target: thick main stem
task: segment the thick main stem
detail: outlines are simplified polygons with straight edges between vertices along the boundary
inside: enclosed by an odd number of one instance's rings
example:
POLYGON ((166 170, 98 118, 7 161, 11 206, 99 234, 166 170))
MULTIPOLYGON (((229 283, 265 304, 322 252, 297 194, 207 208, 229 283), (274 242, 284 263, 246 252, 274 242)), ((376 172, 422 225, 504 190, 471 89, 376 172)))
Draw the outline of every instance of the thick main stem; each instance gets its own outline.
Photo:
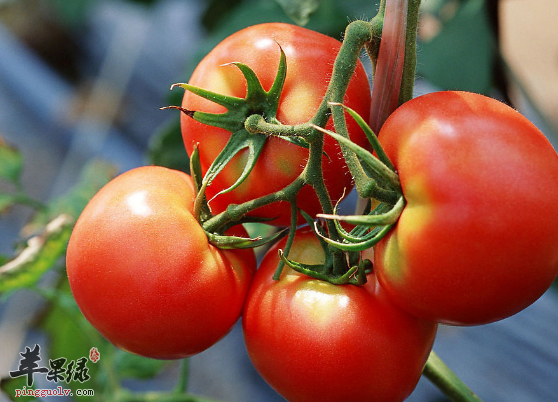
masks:
POLYGON ((403 73, 399 97, 399 105, 400 105, 413 98, 417 59, 417 33, 419 18, 419 12, 421 0, 408 0, 407 20, 406 27, 405 50, 405 56, 403 68, 403 73))
MULTIPOLYGON (((335 103, 343 103, 348 84, 356 68, 361 49, 374 38, 382 33, 372 32, 373 27, 378 27, 378 24, 373 24, 363 21, 356 21, 348 25, 345 34, 345 38, 334 66, 332 77, 324 102, 335 103)), ((348 167, 354 179, 356 189, 359 194, 368 194, 371 188, 370 186, 371 180, 363 168, 357 156, 345 146, 341 144, 341 149, 348 167)), ((331 112, 337 133, 348 138, 348 133, 346 129, 345 110, 341 107, 332 107, 328 105, 331 109, 331 112)))

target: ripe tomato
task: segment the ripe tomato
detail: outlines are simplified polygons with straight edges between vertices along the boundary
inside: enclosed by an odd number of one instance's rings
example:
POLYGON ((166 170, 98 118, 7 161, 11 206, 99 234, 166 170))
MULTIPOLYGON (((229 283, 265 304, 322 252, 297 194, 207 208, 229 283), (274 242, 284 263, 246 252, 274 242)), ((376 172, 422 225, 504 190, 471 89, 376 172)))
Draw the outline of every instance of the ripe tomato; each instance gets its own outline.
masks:
MULTIPOLYGON (((286 78, 278 109, 277 118, 282 124, 289 125, 307 123, 313 117, 326 91, 335 58, 341 43, 335 39, 301 27, 280 23, 268 23, 249 27, 230 36, 219 44, 199 63, 188 84, 219 93, 244 98, 246 94, 246 81, 238 68, 230 63, 241 62, 252 68, 260 80, 264 89, 269 90, 275 78, 280 57, 280 45, 286 55, 287 71, 286 78)), ((280 190, 293 181, 302 171, 308 156, 308 150, 279 138, 274 137, 268 139, 254 168, 243 184, 231 192, 219 195, 209 203, 214 213, 223 212, 229 204, 238 204, 280 190)), ((183 137, 187 153, 191 155, 194 144, 200 143, 199 149, 202 168, 204 173, 228 141, 231 134, 223 129, 200 124, 182 113, 181 120, 183 137)), ((326 138, 323 165, 324 178, 331 197, 335 201, 342 197, 344 189, 351 190, 352 179, 341 155, 339 146, 332 138, 326 138)), ((370 86, 363 66, 359 64, 347 90, 345 103, 367 119, 370 112, 370 86)), ((244 168, 247 153, 245 149, 232 160, 207 189, 208 199, 212 199, 216 194, 234 184, 244 168)), ((288 225, 290 221, 290 206, 286 201, 263 207, 255 211, 252 215, 279 219, 270 223, 278 225, 288 225)), ((190 110, 217 113, 225 112, 225 108, 186 91, 181 106, 190 110)), ((308 186, 300 192, 297 201, 300 208, 313 215, 322 211, 312 189, 308 186)), ((363 132, 353 120, 347 119, 352 140, 362 146, 367 146, 368 142, 363 132)), ((334 128, 330 119, 328 129, 334 128)))
POLYGON ((438 92, 419 97, 404 104, 390 116, 380 132, 379 140, 398 171, 407 204, 396 226, 376 247, 375 267, 379 280, 396 303, 417 316, 450 324, 467 325, 482 324, 502 319, 514 314, 531 304, 547 290, 558 273, 558 156, 544 135, 521 114, 496 100, 476 94, 460 92, 438 92))
MULTIPOLYGON (((437 325, 412 316, 397 307, 388 299, 371 273, 365 286, 345 285, 334 285, 302 275, 286 267, 279 281, 273 281, 272 276, 279 260, 278 249, 285 246, 285 239, 266 252, 249 292, 242 320, 247 351, 256 369, 275 390, 291 402, 337 401, 356 401, 392 402, 403 401, 415 388, 434 341, 437 325)), ((312 264, 324 263, 324 256, 321 246, 311 231, 305 229, 297 231, 290 257, 297 261, 312 264)))
POLYGON ((239 318, 256 263, 253 250, 223 251, 210 245, 202 228, 192 215, 194 192, 191 178, 184 173, 160 167, 149 166, 131 170, 112 180, 93 197, 77 221, 69 242, 67 254, 67 273, 72 292, 83 314, 100 333, 115 345, 129 352, 152 358, 169 359, 183 358, 202 351, 212 345, 225 335, 239 318))

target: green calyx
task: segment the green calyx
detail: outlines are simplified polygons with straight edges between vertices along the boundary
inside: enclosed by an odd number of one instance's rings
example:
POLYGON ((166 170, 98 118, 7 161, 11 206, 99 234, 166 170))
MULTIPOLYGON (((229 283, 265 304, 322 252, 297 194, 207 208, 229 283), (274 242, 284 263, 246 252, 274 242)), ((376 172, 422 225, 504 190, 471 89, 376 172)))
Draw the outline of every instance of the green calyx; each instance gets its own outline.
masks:
POLYGON ((395 205, 381 203, 373 210, 365 215, 357 215, 347 216, 331 215, 321 214, 317 216, 321 218, 334 220, 337 232, 343 240, 340 241, 331 239, 317 230, 316 233, 326 242, 331 246, 338 249, 346 251, 362 251, 371 248, 381 240, 392 228, 396 223, 405 206, 405 202, 402 196, 395 205), (340 220, 357 226, 349 232, 342 227, 340 220))
POLYGON ((286 77, 286 57, 281 48, 281 56, 277 74, 270 90, 265 91, 254 71, 248 66, 240 62, 231 63, 241 71, 247 83, 247 92, 245 98, 241 98, 220 94, 184 83, 176 83, 170 88, 180 87, 226 108, 226 112, 221 114, 209 113, 178 108, 188 116, 201 123, 225 129, 233 134, 244 129, 244 123, 247 117, 254 114, 262 115, 268 122, 277 123, 276 116, 280 97, 286 77))
POLYGON ((245 78, 247 86, 246 96, 242 98, 220 94, 185 83, 174 84, 171 88, 180 87, 226 108, 226 112, 217 114, 191 110, 176 106, 170 106, 165 109, 177 109, 189 117, 203 124, 224 129, 231 133, 230 139, 203 175, 199 157, 198 144, 194 144, 194 150, 190 158, 190 171, 195 183, 197 196, 194 205, 194 215, 202 225, 211 243, 222 249, 256 247, 277 240, 284 232, 279 232, 267 238, 248 239, 223 234, 228 227, 247 222, 266 222, 262 219, 241 216, 231 220, 225 220, 225 224, 214 225, 214 217, 211 213, 205 191, 215 178, 240 151, 247 150, 246 162, 240 177, 229 187, 222 190, 215 196, 232 191, 244 182, 254 167, 270 135, 278 137, 302 147, 309 148, 308 144, 304 139, 289 133, 283 134, 274 130, 259 131, 255 132, 247 129, 247 122, 256 119, 273 128, 280 128, 284 127, 276 118, 287 70, 285 52, 280 48, 280 60, 276 76, 270 89, 266 91, 254 71, 248 66, 242 63, 230 63, 239 69, 245 78))
MULTIPOLYGON (((247 216, 259 207, 278 201, 289 201, 293 207, 293 218, 297 216, 296 196, 303 186, 311 186, 315 192, 324 213, 318 217, 326 224, 321 230, 312 219, 307 219, 324 248, 324 254, 330 258, 322 267, 307 266, 289 260, 287 248, 275 278, 284 264, 304 274, 338 284, 349 283, 360 284, 366 282, 367 263, 353 256, 377 243, 395 223, 404 206, 401 187, 395 170, 366 121, 355 112, 341 104, 349 82, 356 67, 360 50, 376 36, 372 24, 357 20, 347 28, 346 35, 332 72, 332 77, 324 98, 314 117, 308 122, 294 126, 284 125, 277 120, 279 102, 286 78, 287 68, 286 56, 281 48, 279 65, 272 87, 266 92, 254 70, 242 63, 232 63, 242 74, 246 82, 246 96, 242 98, 220 94, 188 84, 173 84, 225 108, 225 113, 211 113, 175 107, 191 118, 203 124, 227 130, 231 135, 226 145, 203 175, 197 149, 191 157, 191 171, 195 181, 197 194, 193 211, 212 243, 221 248, 235 248, 254 247, 272 239, 252 239, 236 238, 224 234, 228 227, 255 219, 247 216), (271 135, 309 149, 309 157, 303 172, 288 186, 274 193, 236 205, 230 205, 225 211, 213 217, 205 195, 206 189, 231 160, 241 151, 246 155, 246 162, 238 179, 227 188, 221 190, 216 196, 232 191, 244 182, 254 167, 264 148, 266 141, 271 135), (339 144, 348 167, 355 181, 355 186, 360 197, 377 200, 380 206, 365 216, 340 216, 336 214, 321 172, 323 156, 329 157, 323 150, 324 135, 332 136, 339 144), (376 155, 350 141, 344 113, 349 113, 367 135, 376 155), (346 231, 339 221, 346 221, 357 226, 351 232, 346 231), (335 132, 323 128, 330 117, 334 120, 335 132)), ((294 218, 291 227, 291 235, 295 231, 297 222, 294 218)))
MULTIPOLYGON (((209 185, 231 160, 236 155, 243 150, 248 149, 248 157, 242 173, 234 184, 218 193, 217 195, 231 191, 238 187, 247 177, 255 165, 269 135, 258 132, 251 132, 246 129, 245 122, 250 118, 255 116, 263 119, 267 125, 278 126, 282 124, 276 119, 281 93, 285 82, 287 69, 285 54, 281 48, 281 54, 278 70, 274 81, 268 92, 264 89, 254 71, 248 66, 242 63, 231 63, 241 71, 247 83, 247 92, 245 98, 241 98, 220 94, 184 83, 173 84, 172 89, 177 86, 213 102, 225 107, 227 112, 219 114, 194 111, 179 107, 172 107, 180 110, 188 116, 201 123, 227 130, 232 134, 226 145, 210 166, 203 179, 205 186, 209 185)), ((288 135, 276 135, 280 138, 307 148, 308 144, 300 138, 288 135)))
POLYGON ((213 216, 209 207, 205 192, 208 182, 203 179, 198 147, 195 144, 190 160, 190 171, 193 179, 196 196, 194 203, 194 216, 202 226, 210 243, 221 249, 233 249, 254 248, 269 243, 275 242, 284 235, 284 231, 277 232, 267 237, 247 238, 238 236, 234 236, 225 234, 228 229, 234 225, 251 222, 263 222, 266 220, 255 218, 248 218, 244 217, 211 230, 204 229, 204 223, 210 220, 213 216))
MULTIPOLYGON (((376 155, 354 143, 344 136, 334 132, 317 127, 315 128, 339 142, 344 149, 344 158, 353 160, 353 172, 359 196, 365 199, 375 199, 377 204, 374 209, 361 215, 351 215, 345 216, 337 215, 337 205, 333 214, 318 214, 316 217, 334 222, 336 237, 321 232, 316 225, 315 231, 318 236, 332 248, 348 252, 362 251, 371 248, 381 240, 392 228, 397 222, 406 205, 398 176, 393 165, 384 151, 375 134, 366 122, 353 110, 337 103, 329 103, 334 108, 340 107, 354 119, 365 133, 376 155), (356 226, 349 232, 341 225, 341 221, 356 226)), ((346 131, 346 124, 339 124, 340 132, 346 131)))
POLYGON ((360 285, 366 283, 366 274, 372 271, 372 263, 370 260, 366 259, 358 261, 356 265, 352 265, 347 271, 339 275, 332 275, 328 270, 329 265, 325 263, 323 264, 311 265, 289 260, 280 249, 279 253, 281 260, 288 266, 294 270, 310 277, 328 282, 337 285, 343 285, 347 284, 360 285))
POLYGON ((307 276, 337 285, 353 284, 354 285, 363 285, 367 280, 367 274, 372 271, 372 262, 367 259, 363 259, 359 250, 342 250, 337 247, 332 247, 329 243, 332 241, 321 233, 325 228, 320 228, 317 222, 309 215, 302 210, 298 210, 302 215, 318 240, 324 254, 325 258, 324 262, 320 264, 307 264, 294 261, 288 258, 289 253, 295 236, 295 224, 290 230, 286 245, 283 250, 279 250, 280 262, 273 277, 275 280, 279 280, 284 266, 285 265, 298 272, 307 276))

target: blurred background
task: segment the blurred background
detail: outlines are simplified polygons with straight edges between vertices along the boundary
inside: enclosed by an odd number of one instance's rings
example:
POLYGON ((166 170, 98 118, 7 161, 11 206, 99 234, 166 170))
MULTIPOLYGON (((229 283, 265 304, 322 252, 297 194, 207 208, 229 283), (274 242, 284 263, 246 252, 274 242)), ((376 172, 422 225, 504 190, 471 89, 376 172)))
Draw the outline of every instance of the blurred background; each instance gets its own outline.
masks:
MULTIPOLYGON (((180 168, 187 167, 187 157, 180 142, 177 112, 158 108, 180 102, 181 92, 168 90, 172 83, 186 81, 196 64, 218 41, 246 26, 269 21, 294 22, 278 0, 114 0, 0 0, 0 145, 4 142, 22 158, 20 176, 12 182, 0 179, 0 263, 9 261, 30 236, 37 232, 35 209, 25 203, 8 202, 6 194, 24 192, 32 199, 57 209, 64 194, 74 194, 84 180, 91 186, 109 176, 142 165, 153 163, 180 168)), ((558 3, 554 0, 424 0, 420 28, 416 94, 442 89, 461 89, 492 95, 523 111, 548 137, 556 148, 558 141, 558 3)), ((528 309, 502 322, 474 328, 441 327, 435 350, 446 362, 484 401, 554 402, 558 393, 558 298, 553 289, 528 309)), ((0 271, 0 377, 4 379, 15 369, 25 345, 44 344, 43 358, 72 353, 61 346, 70 343, 94 347, 89 339, 79 341, 67 318, 58 317, 44 297, 21 286, 2 288, 5 277, 0 271)), ((222 341, 204 353, 190 359, 189 391, 229 402, 282 401, 262 380, 251 366, 242 344, 242 335, 238 326, 222 341)), ((374 17, 379 2, 367 0, 320 0, 306 27, 340 38, 349 20, 374 17)), ((123 358, 122 370, 130 370, 128 386, 135 390, 170 389, 177 377, 178 364, 145 364, 123 358)), ((446 398, 424 379, 408 401, 442 402, 446 398)), ((41 283, 57 282, 60 277, 45 275, 41 283)), ((9 393, 1 393, 0 402, 9 400, 9 393)))

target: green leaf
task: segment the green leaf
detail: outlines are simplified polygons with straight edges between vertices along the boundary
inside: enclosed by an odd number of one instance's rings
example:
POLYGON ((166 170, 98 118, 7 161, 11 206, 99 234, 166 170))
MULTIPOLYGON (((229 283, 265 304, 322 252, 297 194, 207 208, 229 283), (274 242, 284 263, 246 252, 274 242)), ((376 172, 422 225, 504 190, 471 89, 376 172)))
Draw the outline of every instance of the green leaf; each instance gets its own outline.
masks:
POLYGON ((114 177, 117 171, 115 166, 103 161, 92 161, 86 165, 77 184, 66 193, 61 196, 54 199, 47 204, 45 210, 37 214, 26 228, 26 230, 34 231, 44 226, 55 217, 64 214, 68 215, 76 220, 90 199, 110 180, 114 177))
POLYGON ((13 193, 0 193, 0 213, 6 212, 10 207, 17 204, 30 206, 36 210, 40 210, 43 209, 43 204, 39 201, 28 196, 24 191, 17 190, 13 193))
POLYGON ((417 72, 441 89, 464 90, 486 94, 492 86, 492 73, 496 49, 487 14, 486 2, 474 0, 464 1, 450 21, 443 25, 439 33, 431 40, 419 45, 417 72))
POLYGON ((27 387, 27 379, 26 375, 21 377, 13 378, 8 377, 0 379, 0 389, 7 395, 10 400, 20 402, 33 401, 38 400, 33 396, 22 396, 16 397, 16 390, 21 390, 25 387, 27 389, 34 389, 34 387, 27 387))
POLYGON ((320 0, 276 0, 281 6, 285 12, 293 21, 299 25, 303 26, 307 24, 311 16, 318 8, 320 4, 320 0))
POLYGON ((73 225, 73 220, 67 215, 60 215, 48 224, 45 228, 43 232, 29 239, 25 248, 13 259, 0 266, 0 293, 8 292, 23 288, 31 287, 37 283, 43 275, 55 265, 59 258, 64 255, 73 225))
POLYGON ((69 238, 75 221, 91 197, 105 184, 113 177, 116 171, 114 167, 103 162, 94 162, 87 165, 83 172, 80 180, 77 185, 66 194, 50 202, 45 209, 40 211, 24 229, 31 233, 38 233, 30 238, 21 252, 11 260, 0 266, 0 293, 9 292, 20 289, 34 286, 46 272, 56 265, 60 257, 64 255, 69 238))
POLYGON ((171 121, 160 128, 151 138, 148 148, 148 156, 149 160, 152 164, 178 170, 189 173, 189 159, 184 145, 180 128, 180 119, 176 118, 171 121))
MULTIPOLYGON (((66 358, 68 363, 72 360, 76 361, 84 356, 88 358, 86 365, 90 379, 84 383, 73 381, 63 386, 73 389, 76 396, 75 389, 80 388, 94 389, 96 394, 105 384, 107 380, 107 374, 103 372, 103 359, 107 359, 107 355, 113 353, 114 347, 107 342, 87 321, 80 311, 71 293, 68 282, 64 281, 59 288, 50 290, 44 294, 51 302, 50 306, 39 323, 39 327, 44 330, 48 337, 48 351, 50 359, 66 358), (100 355, 100 360, 95 363, 88 359, 92 347, 96 347, 100 355)), ((90 401, 91 397, 85 397, 79 398, 74 396, 76 400, 90 401)))
POLYGON ((117 349, 114 361, 116 371, 118 372, 119 378, 150 379, 156 376, 162 369, 168 365, 169 361, 161 360, 151 359, 131 354, 117 349))
POLYGON ((1 136, 0 139, 0 179, 3 179, 15 184, 19 184, 22 170, 23 166, 23 159, 21 153, 16 149, 12 147, 5 142, 1 136))
POLYGON ((13 205, 17 202, 17 198, 14 194, 0 193, 0 213, 5 212, 9 207, 13 205))
MULTIPOLYGON (((117 373, 119 380, 126 378, 143 379, 154 378, 169 362, 133 355, 116 348, 103 338, 97 331, 85 318, 80 311, 71 293, 68 282, 64 281, 60 287, 44 294, 51 302, 51 306, 40 322, 40 326, 47 334, 49 338, 49 356, 64 357, 70 360, 76 360, 82 357, 88 357, 91 349, 95 346, 100 354, 100 359, 96 364, 88 360, 87 365, 91 379, 89 384, 100 388, 108 381, 107 376, 112 375, 103 369, 110 365, 112 372, 117 373)), ((75 383, 76 388, 83 387, 80 383, 75 383)), ((93 388, 91 385, 86 388, 93 388)))

